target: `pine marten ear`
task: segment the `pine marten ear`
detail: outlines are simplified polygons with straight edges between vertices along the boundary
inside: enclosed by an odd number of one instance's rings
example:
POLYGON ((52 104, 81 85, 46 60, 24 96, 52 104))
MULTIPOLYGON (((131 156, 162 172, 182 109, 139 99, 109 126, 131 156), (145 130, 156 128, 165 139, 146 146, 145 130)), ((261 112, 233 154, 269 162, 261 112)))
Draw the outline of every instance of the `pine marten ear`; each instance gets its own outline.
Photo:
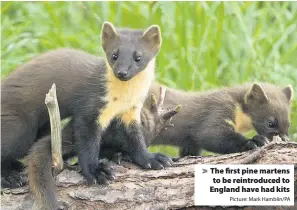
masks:
POLYGON ((293 98, 293 89, 292 85, 289 85, 283 88, 283 92, 287 98, 290 104, 293 98))
POLYGON ((109 44, 113 41, 118 37, 118 35, 115 28, 112 23, 108 22, 104 22, 103 26, 102 27, 101 34, 102 46, 104 50, 105 50, 108 45, 109 44))
POLYGON ((155 53, 157 53, 159 50, 162 42, 161 31, 159 26, 157 25, 151 25, 143 34, 142 39, 145 43, 147 47, 148 47, 155 53))
POLYGON ((269 101, 268 100, 268 98, 265 92, 261 86, 259 85, 260 84, 254 83, 250 89, 246 94, 244 99, 246 104, 250 103, 250 101, 258 101, 262 103, 263 102, 269 101))

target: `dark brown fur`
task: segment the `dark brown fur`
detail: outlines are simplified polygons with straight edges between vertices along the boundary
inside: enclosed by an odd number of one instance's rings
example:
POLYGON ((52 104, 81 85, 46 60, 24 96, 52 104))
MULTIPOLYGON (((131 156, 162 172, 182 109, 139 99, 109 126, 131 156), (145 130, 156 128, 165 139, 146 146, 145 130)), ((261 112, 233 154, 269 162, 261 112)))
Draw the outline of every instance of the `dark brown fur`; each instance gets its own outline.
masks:
MULTIPOLYGON (((270 138, 274 135, 279 135, 286 139, 288 134, 288 130, 290 121, 290 106, 293 95, 293 90, 290 85, 283 88, 271 84, 261 83, 258 85, 247 84, 233 87, 229 87, 201 93, 197 92, 188 92, 168 88, 166 94, 164 104, 164 108, 173 106, 179 104, 183 104, 183 110, 171 122, 175 125, 174 129, 166 130, 162 131, 152 144, 156 145, 158 144, 173 145, 183 148, 180 155, 199 155, 202 148, 213 152, 224 153, 238 152, 257 147, 263 144, 256 139, 263 139, 262 137, 270 138), (240 106, 242 113, 236 118, 243 126, 250 117, 252 125, 259 135, 249 141, 244 137, 242 132, 236 130, 230 121, 235 123, 236 113, 236 105, 240 106), (268 121, 278 119, 278 126, 274 129, 267 128, 268 121), (264 96, 261 90, 264 90, 264 96), (264 97, 267 96, 267 101, 264 97)), ((159 84, 155 84, 151 89, 151 93, 158 95, 159 84)))
MULTIPOLYGON (((55 193, 56 189, 55 181, 53 178, 52 171, 51 140, 50 135, 47 135, 34 144, 29 154, 26 158, 27 166, 27 172, 29 180, 30 189, 34 194, 37 208, 41 207, 50 209, 54 209, 58 206, 55 193)), ((74 147, 72 127, 72 121, 70 121, 67 126, 63 129, 62 133, 63 145, 63 154, 69 156, 74 153, 75 150, 74 147)))
MULTIPOLYGON (((77 153, 82 172, 89 184, 98 183, 104 184, 113 177, 111 171, 107 165, 100 163, 99 159, 100 141, 110 126, 116 124, 126 138, 122 139, 123 149, 130 156, 132 161, 144 168, 159 169, 171 165, 171 159, 161 154, 154 154, 147 151, 139 119, 143 100, 147 94, 154 75, 154 61, 161 44, 160 30, 158 26, 152 26, 145 31, 133 30, 116 31, 110 23, 104 23, 102 31, 102 46, 107 58, 97 58, 81 51, 65 49, 46 53, 25 64, 16 70, 2 83, 1 90, 4 101, 2 107, 2 122, 1 126, 2 136, 1 147, 1 167, 8 171, 12 168, 4 167, 17 159, 25 156, 32 145, 39 137, 47 133, 49 126, 49 121, 44 99, 45 95, 53 83, 56 83, 61 118, 72 117, 71 126, 73 141, 67 142, 63 129, 63 152, 77 153), (71 143, 71 151, 64 148, 65 143, 71 143), (138 54, 141 55, 141 59, 137 60, 138 54), (112 100, 117 97, 117 102, 112 100)), ((54 181, 51 172, 50 138, 48 135, 35 144, 28 159, 28 163, 30 186, 40 200, 44 209, 56 209, 54 181)))
MULTIPOLYGON (((171 108, 178 104, 183 104, 183 110, 173 120, 174 128, 163 131, 153 144, 165 144, 174 145, 184 148, 183 155, 198 155, 201 148, 220 153, 227 153, 246 150, 262 145, 263 137, 259 140, 253 139, 249 141, 239 133, 234 132, 234 128, 225 119, 235 120, 234 111, 237 103, 241 105, 244 112, 254 118, 255 127, 261 135, 270 137, 272 133, 267 133, 267 130, 258 125, 265 122, 256 116, 266 117, 272 114, 280 120, 279 135, 286 135, 289 121, 289 107, 292 96, 292 88, 283 89, 267 84, 261 84, 269 100, 259 103, 253 98, 249 98, 250 102, 247 106, 244 102, 244 98, 252 85, 246 85, 202 93, 193 92, 191 93, 168 88, 163 106, 171 108)), ((24 156, 37 138, 47 132, 49 128, 47 111, 44 102, 44 96, 51 86, 53 81, 56 81, 58 100, 63 102, 60 106, 62 118, 68 115, 67 111, 72 99, 75 98, 74 91, 84 85, 88 78, 96 69, 95 67, 101 64, 103 60, 83 52, 69 49, 63 49, 43 54, 22 66, 3 81, 1 90, 2 98, 2 121, 1 130, 6 129, 2 134, 1 150, 2 161, 9 162, 24 156), (19 139, 16 143, 10 139, 19 139), (29 81, 39 81, 39 83, 33 83, 29 81), (67 69, 67 71, 60 71, 60 69, 67 69)), ((50 141, 49 137, 43 137, 32 150, 29 157, 32 161, 29 165, 29 175, 34 179, 32 188, 39 189, 48 187, 41 183, 48 181, 50 186, 54 186, 51 171, 50 141)), ((69 139, 68 133, 73 131, 63 131, 63 153, 73 153, 73 136, 69 139), (66 143, 69 149, 64 149, 66 143)), ((122 141, 108 141, 109 135, 103 138, 103 147, 109 147, 111 142, 113 148, 119 148, 115 151, 125 151, 127 145, 122 145, 122 141)), ((142 114, 144 126, 150 129, 154 126, 149 111, 143 109, 142 114)), ((158 96, 159 83, 151 87, 151 92, 158 96)), ((122 127, 115 120, 110 128, 118 130, 122 127)), ((124 139, 128 137, 124 134, 118 134, 118 139, 124 139)), ((53 203, 50 198, 48 202, 53 203)))

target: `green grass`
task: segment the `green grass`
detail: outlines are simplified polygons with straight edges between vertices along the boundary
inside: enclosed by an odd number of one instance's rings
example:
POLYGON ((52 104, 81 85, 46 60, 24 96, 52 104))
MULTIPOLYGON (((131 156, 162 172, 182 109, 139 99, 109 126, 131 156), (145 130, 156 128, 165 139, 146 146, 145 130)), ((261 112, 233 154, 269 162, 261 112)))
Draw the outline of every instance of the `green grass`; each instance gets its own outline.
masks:
MULTIPOLYGON (((191 90, 205 90, 223 85, 232 85, 246 82, 265 81, 281 85, 292 84, 295 89, 295 96, 297 87, 297 2, 291 2, 157 2, 151 3, 145 2, 2 2, 1 11, 2 16, 1 25, 1 60, 2 78, 21 64, 42 52, 57 48, 66 47, 78 48, 102 56, 102 50, 100 44, 100 31, 103 21, 111 21, 118 27, 144 28, 152 24, 160 24, 163 35, 163 45, 157 60, 157 79, 168 86, 191 90)), ((297 140, 297 101, 295 97, 293 102, 292 113, 291 137, 297 140)), ((176 150, 165 148, 167 153, 176 155, 176 150)))

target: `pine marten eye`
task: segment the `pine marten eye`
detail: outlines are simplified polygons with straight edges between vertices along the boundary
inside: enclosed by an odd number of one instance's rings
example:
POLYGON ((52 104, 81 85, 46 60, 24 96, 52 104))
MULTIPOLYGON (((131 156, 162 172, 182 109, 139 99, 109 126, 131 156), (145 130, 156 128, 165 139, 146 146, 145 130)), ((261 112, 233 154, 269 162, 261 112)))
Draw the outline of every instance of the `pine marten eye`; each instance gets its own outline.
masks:
POLYGON ((118 54, 117 53, 113 53, 112 56, 112 58, 115 62, 118 58, 118 54))
POLYGON ((268 121, 268 125, 271 129, 272 128, 274 127, 274 123, 270 121, 269 123, 268 121))
POLYGON ((278 123, 276 119, 275 121, 269 121, 268 123, 268 127, 271 128, 276 128, 278 123))
POLYGON ((137 62, 141 61, 141 56, 136 56, 135 58, 135 62, 137 62))
POLYGON ((135 62, 140 62, 142 60, 142 56, 141 52, 134 52, 134 58, 135 62))

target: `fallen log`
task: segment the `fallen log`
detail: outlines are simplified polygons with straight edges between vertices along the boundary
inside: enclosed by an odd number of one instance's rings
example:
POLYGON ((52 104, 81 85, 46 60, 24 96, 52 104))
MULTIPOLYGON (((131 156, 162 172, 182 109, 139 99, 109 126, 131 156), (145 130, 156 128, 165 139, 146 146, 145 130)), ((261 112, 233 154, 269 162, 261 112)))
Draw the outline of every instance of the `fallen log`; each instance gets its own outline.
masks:
MULTIPOLYGON (((241 209, 245 210, 280 209, 284 209, 291 210, 296 209, 297 201, 297 144, 292 142, 280 142, 275 141, 262 148, 247 152, 205 157, 187 157, 177 160, 173 167, 168 168, 156 171, 140 169, 132 163, 122 162, 122 165, 113 165, 117 174, 116 179, 106 186, 87 186, 84 178, 78 171, 65 169, 57 176, 56 181, 58 188, 59 198, 64 209, 78 210, 109 209, 111 210, 138 209, 199 209, 203 210, 210 209, 241 209), (213 208, 209 207, 194 207, 194 166, 197 164, 240 164, 238 163, 253 164, 295 164, 295 192, 294 196, 295 200, 295 207, 282 207, 276 206, 262 207, 217 207, 213 208)), ((31 209, 33 203, 33 199, 28 190, 28 187, 6 190, 2 190, 1 201, 1 208, 7 210, 14 210, 31 209)))

